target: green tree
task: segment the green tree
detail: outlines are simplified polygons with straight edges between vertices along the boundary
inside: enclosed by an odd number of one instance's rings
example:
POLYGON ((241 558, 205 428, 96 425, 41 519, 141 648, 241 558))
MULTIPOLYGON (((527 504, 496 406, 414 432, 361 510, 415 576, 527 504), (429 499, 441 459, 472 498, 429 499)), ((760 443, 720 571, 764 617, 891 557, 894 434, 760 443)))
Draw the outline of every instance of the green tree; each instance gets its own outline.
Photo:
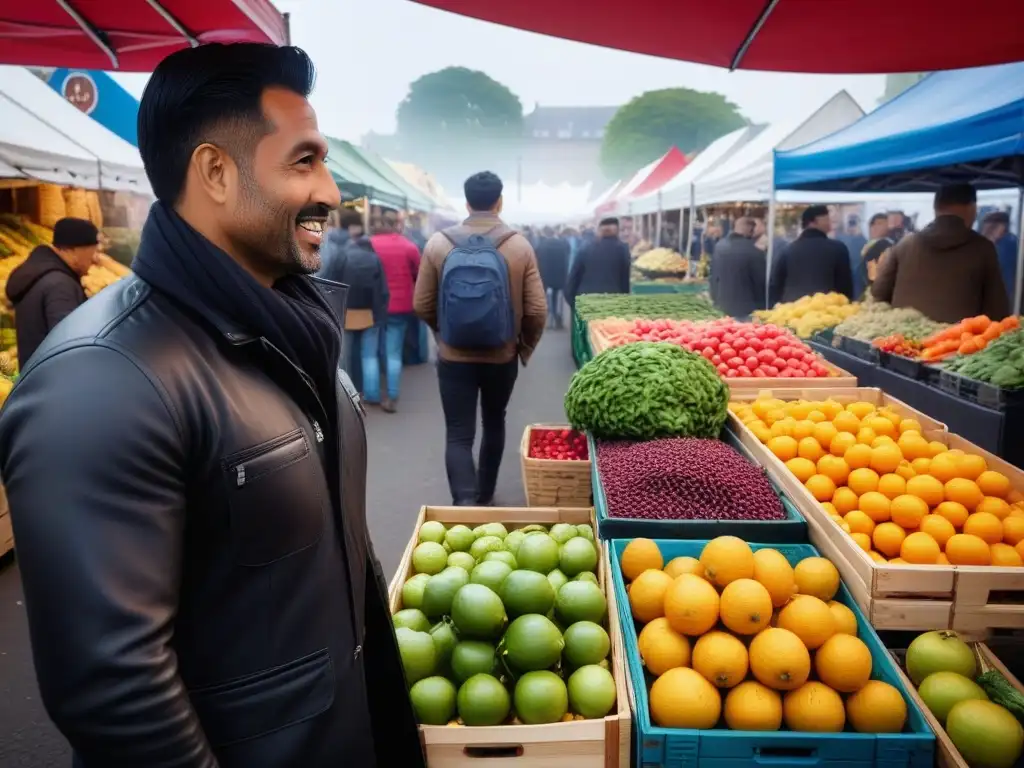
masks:
POLYGON ((610 179, 623 178, 656 159, 674 146, 688 154, 699 151, 719 137, 744 125, 746 121, 739 113, 737 106, 718 93, 703 92, 685 88, 672 88, 646 92, 635 98, 618 110, 606 128, 601 149, 601 163, 603 171, 610 179))
POLYGON ((411 84, 407 96, 399 105, 397 111, 398 136, 414 143, 428 142, 459 143, 472 139, 519 138, 522 132, 523 110, 520 100, 511 90, 482 72, 460 67, 450 67, 420 77, 411 84))

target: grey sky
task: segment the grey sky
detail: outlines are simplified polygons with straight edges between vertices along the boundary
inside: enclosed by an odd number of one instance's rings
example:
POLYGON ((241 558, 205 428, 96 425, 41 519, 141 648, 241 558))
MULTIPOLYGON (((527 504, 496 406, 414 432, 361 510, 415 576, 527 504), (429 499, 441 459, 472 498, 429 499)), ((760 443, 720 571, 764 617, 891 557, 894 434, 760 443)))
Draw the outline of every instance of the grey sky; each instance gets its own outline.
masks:
MULTIPOLYGON (((291 14, 292 42, 308 50, 318 69, 318 83, 313 98, 323 132, 355 141, 368 131, 392 132, 395 110, 414 78, 452 64, 482 70, 508 86, 520 97, 527 112, 535 105, 619 105, 646 90, 678 86, 721 92, 738 105, 745 116, 756 122, 769 122, 814 109, 843 87, 869 112, 884 89, 883 76, 840 76, 737 72, 611 50, 500 27, 428 8, 405 0, 278 0, 275 5, 291 14)), ((146 75, 115 75, 132 92, 140 96, 146 75)), ((814 44, 828 45, 827 34, 814 44)), ((680 36, 685 40, 685 25, 681 24, 680 36)))

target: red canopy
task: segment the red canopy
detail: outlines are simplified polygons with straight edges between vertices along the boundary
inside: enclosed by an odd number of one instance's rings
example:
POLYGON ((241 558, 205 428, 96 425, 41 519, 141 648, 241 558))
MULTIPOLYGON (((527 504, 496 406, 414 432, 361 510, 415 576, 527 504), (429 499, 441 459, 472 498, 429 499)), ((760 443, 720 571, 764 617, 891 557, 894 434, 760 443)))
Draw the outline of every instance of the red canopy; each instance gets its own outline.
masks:
POLYGON ((625 182, 620 182, 610 195, 595 209, 595 215, 601 215, 615 211, 620 203, 646 196, 655 192, 680 173, 688 165, 689 159, 674 145, 662 156, 638 171, 625 182))
POLYGON ((1024 0, 991 0, 972 6, 960 0, 726 0, 716 3, 705 0, 638 0, 624 5, 617 0, 515 0, 507 3, 490 0, 415 0, 421 4, 512 27, 596 45, 735 69, 829 73, 885 73, 930 71, 980 66, 1024 60, 1024 0))
POLYGON ((207 42, 251 41, 285 44, 288 36, 286 20, 268 0, 83 0, 0 0, 0 63, 20 65, 149 72, 168 54, 181 48, 207 42))

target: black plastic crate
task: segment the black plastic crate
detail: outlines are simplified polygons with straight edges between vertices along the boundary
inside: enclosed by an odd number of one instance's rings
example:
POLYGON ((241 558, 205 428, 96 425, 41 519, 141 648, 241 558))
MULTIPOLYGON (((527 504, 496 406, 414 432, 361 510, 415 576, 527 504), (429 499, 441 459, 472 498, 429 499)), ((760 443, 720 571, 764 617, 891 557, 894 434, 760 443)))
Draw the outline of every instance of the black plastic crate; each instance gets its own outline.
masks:
POLYGON ((1015 409, 1024 406, 1024 390, 1004 389, 985 382, 978 381, 941 368, 938 377, 938 388, 942 391, 975 404, 995 410, 1015 409))
POLYGON ((880 357, 880 364, 882 368, 913 380, 922 380, 925 378, 924 367, 919 361, 911 358, 882 351, 879 351, 880 357))
POLYGON ((874 347, 869 343, 843 336, 840 335, 838 348, 842 351, 860 360, 876 365, 880 365, 880 353, 878 349, 874 347))

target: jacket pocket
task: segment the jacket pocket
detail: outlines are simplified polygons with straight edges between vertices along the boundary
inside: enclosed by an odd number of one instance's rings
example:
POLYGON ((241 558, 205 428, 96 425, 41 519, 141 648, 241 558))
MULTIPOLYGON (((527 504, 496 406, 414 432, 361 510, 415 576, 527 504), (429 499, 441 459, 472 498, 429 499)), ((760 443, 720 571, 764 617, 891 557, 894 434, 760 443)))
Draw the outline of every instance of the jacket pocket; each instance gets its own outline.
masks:
POLYGON ((223 460, 231 533, 236 553, 236 560, 240 565, 254 567, 267 565, 316 544, 322 535, 324 527, 324 501, 321 494, 322 481, 305 435, 300 428, 291 432, 235 454, 223 460))
POLYGON ((329 710, 334 701, 336 684, 333 665, 328 649, 323 649, 312 654, 276 667, 219 684, 190 691, 189 697, 208 740, 215 749, 258 738, 311 719, 329 710))

